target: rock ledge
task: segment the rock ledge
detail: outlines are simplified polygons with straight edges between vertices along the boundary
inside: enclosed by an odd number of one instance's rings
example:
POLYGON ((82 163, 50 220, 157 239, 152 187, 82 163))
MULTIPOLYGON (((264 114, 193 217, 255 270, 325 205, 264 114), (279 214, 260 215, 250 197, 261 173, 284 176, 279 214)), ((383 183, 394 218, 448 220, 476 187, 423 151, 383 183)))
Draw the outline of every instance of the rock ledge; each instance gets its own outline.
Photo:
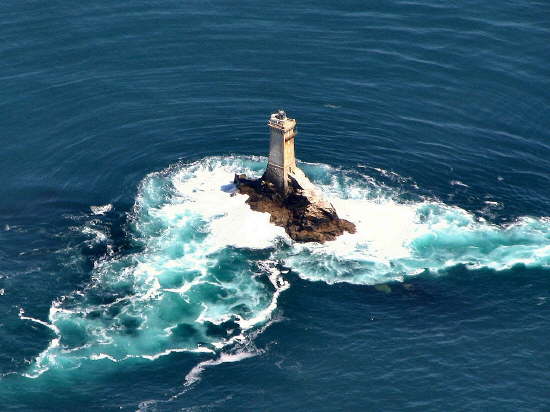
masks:
POLYGON ((243 174, 235 175, 234 183, 237 187, 238 193, 249 195, 247 202, 253 211, 268 212, 271 216, 270 221, 276 225, 284 227, 289 236, 297 242, 322 242, 334 240, 345 232, 356 233, 356 228, 354 224, 344 219, 339 218, 334 208, 330 203, 323 199, 314 186, 300 169, 296 168, 294 172, 289 175, 289 189, 286 196, 281 195, 272 183, 263 179, 249 179, 243 174))

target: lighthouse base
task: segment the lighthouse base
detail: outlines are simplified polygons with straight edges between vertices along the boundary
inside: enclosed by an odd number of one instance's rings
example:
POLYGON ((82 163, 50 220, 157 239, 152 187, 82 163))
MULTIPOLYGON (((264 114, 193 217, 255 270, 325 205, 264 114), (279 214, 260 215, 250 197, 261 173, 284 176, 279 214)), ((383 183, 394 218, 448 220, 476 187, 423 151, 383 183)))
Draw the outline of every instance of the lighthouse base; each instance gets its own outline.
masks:
POLYGON ((297 242, 324 242, 334 240, 345 232, 356 233, 356 228, 354 224, 344 219, 339 218, 333 206, 323 198, 315 187, 300 169, 296 168, 288 177, 288 189, 284 196, 272 182, 264 179, 249 179, 244 175, 235 175, 234 183, 237 187, 238 193, 248 195, 247 202, 253 210, 271 214, 271 223, 284 227, 288 235, 297 242))

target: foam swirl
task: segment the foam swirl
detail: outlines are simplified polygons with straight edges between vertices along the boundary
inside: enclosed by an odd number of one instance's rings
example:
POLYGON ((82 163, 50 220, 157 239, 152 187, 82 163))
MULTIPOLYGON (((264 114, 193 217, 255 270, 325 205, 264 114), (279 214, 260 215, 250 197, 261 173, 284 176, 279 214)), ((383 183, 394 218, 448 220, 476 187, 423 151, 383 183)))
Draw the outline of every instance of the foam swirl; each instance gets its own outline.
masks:
POLYGON ((465 211, 433 200, 399 201, 394 191, 377 183, 370 177, 321 165, 307 164, 302 166, 336 208, 339 215, 357 224, 357 234, 344 234, 335 241, 324 244, 294 244, 282 229, 269 223, 269 215, 252 211, 245 203, 245 197, 233 194, 232 178, 236 171, 258 176, 265 166, 266 159, 247 157, 210 157, 194 163, 174 166, 164 171, 146 176, 139 188, 135 205, 130 215, 129 235, 138 252, 108 257, 96 263, 90 284, 86 288, 56 302, 51 306, 48 323, 21 314, 22 319, 39 322, 52 330, 56 335, 46 350, 38 356, 27 375, 34 378, 52 367, 74 368, 84 361, 108 360, 114 363, 134 358, 154 360, 174 352, 205 352, 219 355, 217 360, 206 361, 191 374, 188 381, 194 381, 204 366, 240 359, 244 356, 222 357, 221 349, 245 340, 248 332, 269 321, 276 310, 279 296, 289 285, 278 269, 280 263, 292 269, 305 279, 329 283, 344 282, 370 285, 402 279, 426 271, 439 272, 458 264, 502 270, 517 264, 550 266, 550 221, 546 218, 523 218, 508 226, 495 226, 465 211))

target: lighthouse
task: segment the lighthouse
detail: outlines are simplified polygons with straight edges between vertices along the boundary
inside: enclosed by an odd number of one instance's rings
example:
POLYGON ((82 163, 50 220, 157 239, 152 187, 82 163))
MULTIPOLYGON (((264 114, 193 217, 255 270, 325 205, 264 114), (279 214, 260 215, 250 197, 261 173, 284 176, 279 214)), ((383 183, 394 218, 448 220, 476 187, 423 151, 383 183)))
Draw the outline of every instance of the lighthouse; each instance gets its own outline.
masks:
POLYGON ((323 242, 334 239, 346 232, 353 234, 357 231, 355 225, 345 219, 339 218, 334 207, 323 195, 296 164, 294 145, 294 139, 296 135, 296 120, 289 118, 283 110, 279 110, 270 116, 268 123, 270 130, 270 149, 267 167, 261 179, 249 179, 243 174, 235 174, 234 181, 237 192, 248 197, 245 202, 255 211, 271 214, 270 222, 283 227, 292 240, 300 242, 323 242))
POLYGON ((270 145, 268 165, 262 179, 273 183, 281 195, 286 195, 288 192, 289 176, 296 171, 296 165, 294 145, 294 139, 296 135, 296 120, 287 117, 286 113, 282 109, 270 115, 268 122, 270 130, 270 145))

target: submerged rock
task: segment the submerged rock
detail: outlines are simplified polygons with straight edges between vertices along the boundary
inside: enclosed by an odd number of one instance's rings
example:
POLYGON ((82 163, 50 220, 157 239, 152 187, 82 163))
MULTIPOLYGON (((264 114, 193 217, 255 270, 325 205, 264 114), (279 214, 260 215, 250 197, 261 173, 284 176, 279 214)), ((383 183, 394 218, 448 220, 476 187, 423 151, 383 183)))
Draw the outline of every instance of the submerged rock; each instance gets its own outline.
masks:
POLYGON ((288 177, 288 191, 283 195, 273 183, 263 178, 257 179, 249 179, 244 175, 235 175, 234 183, 237 187, 238 193, 248 195, 247 204, 249 204, 252 210, 269 213, 271 216, 270 221, 276 225, 284 227, 288 235, 297 242, 322 242, 334 240, 345 232, 356 233, 356 228, 354 224, 344 219, 339 218, 334 207, 321 196, 315 187, 297 166, 288 177))

